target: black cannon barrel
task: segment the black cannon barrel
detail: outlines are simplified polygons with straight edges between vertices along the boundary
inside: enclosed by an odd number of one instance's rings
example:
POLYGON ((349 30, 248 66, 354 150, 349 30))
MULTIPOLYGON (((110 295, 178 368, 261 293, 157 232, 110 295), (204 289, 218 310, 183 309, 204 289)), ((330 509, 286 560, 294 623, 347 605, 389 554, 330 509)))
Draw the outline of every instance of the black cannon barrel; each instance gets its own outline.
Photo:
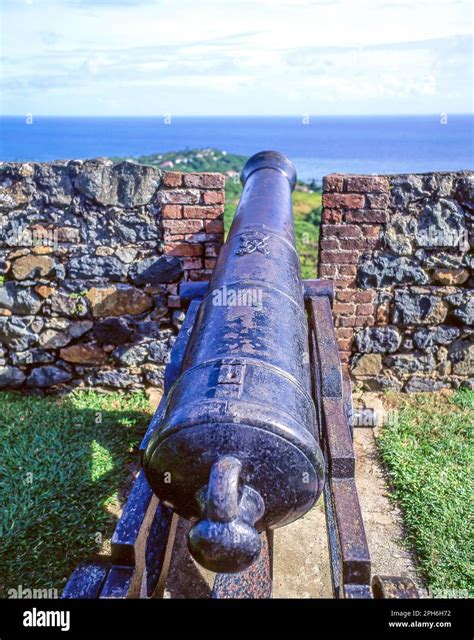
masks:
POLYGON ((260 550, 259 531, 288 524, 303 515, 319 498, 324 482, 324 463, 316 437, 316 411, 311 395, 307 328, 299 261, 295 246, 291 195, 296 181, 296 172, 290 161, 279 152, 267 151, 253 155, 242 171, 243 192, 228 238, 219 255, 208 291, 201 304, 185 356, 181 374, 169 392, 165 414, 161 425, 150 441, 144 457, 146 474, 154 492, 180 515, 194 522, 188 537, 188 546, 195 559, 210 570, 222 572, 241 572, 257 558, 260 550))

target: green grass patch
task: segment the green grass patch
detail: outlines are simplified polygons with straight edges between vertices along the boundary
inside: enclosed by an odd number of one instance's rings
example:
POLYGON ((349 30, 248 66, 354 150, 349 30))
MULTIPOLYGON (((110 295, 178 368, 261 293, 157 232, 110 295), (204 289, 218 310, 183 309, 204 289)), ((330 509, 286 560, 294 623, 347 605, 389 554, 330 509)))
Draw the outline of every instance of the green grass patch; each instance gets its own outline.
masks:
POLYGON ((416 553, 423 577, 434 594, 451 590, 464 590, 473 595, 474 538, 472 529, 473 463, 474 391, 463 390, 452 394, 426 394, 404 395, 387 394, 387 400, 392 409, 398 410, 398 418, 384 427, 378 440, 378 445, 393 484, 394 496, 403 513, 407 532, 407 543, 416 553))
POLYGON ((14 393, 1 393, 0 438, 0 493, 2 497, 0 517, 0 597, 7 597, 9 589, 25 588, 62 589, 68 577, 80 560, 102 551, 116 524, 124 486, 131 477, 131 470, 138 459, 138 445, 151 417, 151 411, 146 396, 142 393, 124 395, 117 393, 104 395, 92 392, 78 392, 61 398, 26 396, 14 393))

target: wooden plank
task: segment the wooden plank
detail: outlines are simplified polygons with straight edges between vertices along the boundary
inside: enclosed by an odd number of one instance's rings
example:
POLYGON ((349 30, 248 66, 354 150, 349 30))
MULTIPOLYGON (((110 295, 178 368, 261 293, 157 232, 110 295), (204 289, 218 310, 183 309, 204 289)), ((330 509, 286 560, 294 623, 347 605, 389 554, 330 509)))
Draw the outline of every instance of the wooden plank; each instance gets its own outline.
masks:
POLYGON ((355 456, 353 448, 353 443, 346 415, 343 398, 322 398, 323 420, 323 432, 328 445, 328 458, 330 474, 333 478, 354 478, 355 472, 355 456))
POLYGON ((308 301, 308 306, 310 314, 310 319, 315 335, 317 348, 321 371, 321 392, 323 397, 338 398, 342 398, 342 376, 339 352, 334 330, 332 314, 330 302, 327 297, 314 297, 308 301))
POLYGON ((142 584, 146 578, 146 547, 149 533, 159 502, 157 497, 153 493, 146 479, 144 471, 141 470, 128 499, 123 512, 112 537, 111 546, 113 565, 131 567, 133 571, 133 578, 130 590, 130 597, 141 597, 146 589, 142 584))
POLYGON ((331 479, 331 489, 335 520, 337 527, 341 558, 342 584, 370 584, 371 572, 371 562, 356 486, 354 480, 338 479, 331 479))
POLYGON ((330 474, 335 478, 349 478, 354 477, 355 469, 355 458, 353 449, 352 436, 349 423, 348 408, 349 399, 347 382, 343 384, 343 379, 338 347, 334 330, 330 303, 327 297, 316 297, 309 300, 307 304, 309 313, 310 341, 312 361, 311 365, 313 377, 313 396, 318 409, 318 413, 322 416, 322 434, 327 443, 328 467, 330 474))
POLYGON ((134 574, 134 570, 132 567, 112 566, 102 589, 100 596, 101 599, 116 599, 131 597, 136 597, 133 591, 132 586, 134 574))
MULTIPOLYGON (((138 552, 137 542, 142 533, 147 520, 149 509, 154 497, 143 470, 140 470, 138 477, 133 486, 120 519, 113 534, 111 543, 112 549, 112 561, 114 565, 135 566, 138 552)), ((151 520, 157 507, 157 503, 155 503, 148 527, 151 525, 151 520)))
POLYGON ((108 567, 100 563, 83 563, 77 567, 70 577, 61 595, 61 599, 93 599, 98 598, 108 573, 108 567))
POLYGON ((325 504, 326 523, 327 529, 329 552, 332 584, 334 597, 339 598, 343 594, 341 589, 342 583, 341 558, 340 545, 331 493, 330 482, 326 480, 323 492, 325 504))
POLYGON ((146 546, 145 559, 145 566, 144 593, 145 597, 162 597, 167 575, 169 568, 176 530, 178 517, 171 508, 160 503, 156 511, 149 533, 146 546))

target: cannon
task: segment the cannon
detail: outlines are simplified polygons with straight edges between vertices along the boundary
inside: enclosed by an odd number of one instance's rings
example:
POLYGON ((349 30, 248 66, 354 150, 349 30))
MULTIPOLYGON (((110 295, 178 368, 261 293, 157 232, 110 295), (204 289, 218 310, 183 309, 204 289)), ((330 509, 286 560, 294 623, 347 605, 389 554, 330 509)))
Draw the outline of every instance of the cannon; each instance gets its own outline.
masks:
POLYGON ((296 252, 291 197, 296 178, 294 167, 280 154, 265 151, 252 157, 242 170, 243 194, 226 242, 219 255, 208 290, 202 301, 184 358, 182 370, 169 392, 167 406, 160 428, 151 438, 144 456, 145 473, 154 492, 181 516, 196 522, 190 531, 188 541, 190 552, 200 564, 215 572, 240 572, 255 561, 260 551, 259 531, 284 525, 298 518, 310 509, 321 493, 324 482, 324 462, 317 438, 316 410, 311 394, 308 334, 298 256, 296 252))
POLYGON ((291 162, 280 153, 269 151, 253 155, 242 171, 243 192, 226 242, 221 251, 210 282, 184 282, 180 287, 180 299, 188 311, 166 366, 163 397, 141 444, 142 467, 113 536, 111 563, 86 562, 75 570, 62 594, 64 598, 162 597, 179 520, 191 522, 186 544, 197 563, 216 573, 212 598, 267 598, 272 596, 272 532, 304 515, 323 493, 334 596, 344 598, 417 597, 416 588, 410 578, 371 575, 371 561, 354 477, 355 461, 352 439, 352 409, 350 380, 341 365, 332 317, 333 283, 325 280, 302 280, 295 242, 291 197, 297 175, 291 162))

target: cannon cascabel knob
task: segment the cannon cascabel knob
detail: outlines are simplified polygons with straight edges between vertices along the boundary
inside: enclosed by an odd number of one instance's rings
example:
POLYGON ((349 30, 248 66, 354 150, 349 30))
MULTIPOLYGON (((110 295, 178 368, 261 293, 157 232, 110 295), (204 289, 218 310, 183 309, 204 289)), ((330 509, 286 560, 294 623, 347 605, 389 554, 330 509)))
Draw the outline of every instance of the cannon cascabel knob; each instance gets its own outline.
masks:
POLYGON ((233 456, 221 456, 212 467, 208 485, 200 490, 197 497, 204 518, 193 526, 188 535, 188 547, 195 560, 211 571, 229 573, 241 572, 252 564, 259 556, 261 544, 259 535, 254 525, 264 514, 264 503, 259 493, 247 485, 241 485, 240 480, 241 462, 233 456))

